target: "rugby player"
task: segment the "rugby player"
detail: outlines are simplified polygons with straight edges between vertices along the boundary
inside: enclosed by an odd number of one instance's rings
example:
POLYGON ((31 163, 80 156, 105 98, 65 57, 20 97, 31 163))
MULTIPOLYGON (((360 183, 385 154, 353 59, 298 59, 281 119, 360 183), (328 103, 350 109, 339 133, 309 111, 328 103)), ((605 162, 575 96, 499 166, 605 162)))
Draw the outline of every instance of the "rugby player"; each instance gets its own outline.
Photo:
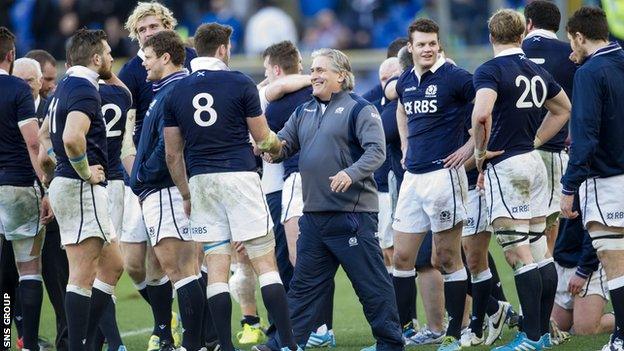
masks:
POLYGON ((489 219, 498 242, 503 248, 506 260, 514 270, 516 286, 524 317, 523 330, 507 345, 497 348, 502 350, 539 349, 550 344, 549 319, 556 290, 557 274, 543 234, 545 229, 547 208, 546 169, 539 155, 534 149, 552 138, 562 127, 569 117, 570 103, 565 93, 547 71, 527 59, 520 47, 525 28, 524 16, 512 10, 499 10, 490 19, 488 24, 495 57, 479 67, 474 76, 474 86, 477 91, 472 117, 472 128, 475 145, 475 158, 479 172, 483 170, 488 150, 505 152, 487 160, 487 173, 479 175, 481 181, 485 177, 486 200, 489 210, 489 219), (541 115, 542 105, 549 110, 536 133, 532 125, 541 115))
MULTIPOLYGON (((522 48, 529 59, 545 68, 564 90, 568 96, 572 96, 572 86, 574 74, 576 70, 576 64, 568 59, 572 52, 569 43, 558 40, 556 33, 558 31, 561 15, 558 8, 553 2, 542 0, 532 2, 525 7, 524 12, 527 29, 527 34, 522 43, 522 48)), ((559 201, 561 189, 560 181, 568 161, 568 155, 564 150, 568 134, 567 123, 553 138, 537 149, 546 167, 547 175, 548 208, 546 233, 549 250, 552 254, 558 230, 558 219, 560 210, 559 201)), ((535 122, 535 128, 539 127, 540 119, 535 122)), ((542 118, 548 112, 544 108, 542 118)))
POLYGON ((620 193, 624 183, 624 141, 621 136, 624 125, 624 52, 619 45, 608 41, 608 27, 605 13, 598 8, 582 7, 568 21, 566 30, 575 57, 584 63, 577 71, 574 78, 573 106, 571 128, 572 145, 568 167, 562 181, 561 211, 566 218, 575 218, 579 212, 572 210, 574 193, 578 188, 583 212, 583 222, 591 237, 607 276, 608 286, 616 321, 616 326, 608 343, 602 349, 606 351, 624 350, 624 204, 620 193))
POLYGON ((33 59, 39 62, 42 73, 42 84, 40 92, 42 98, 49 99, 53 94, 56 88, 57 71, 55 58, 51 54, 44 50, 31 50, 24 56, 27 58, 33 59))
POLYGON ((449 315, 449 323, 445 338, 440 335, 441 343, 439 350, 457 350, 461 348, 459 342, 467 288, 467 273, 461 258, 461 234, 462 222, 466 215, 464 204, 467 187, 466 173, 464 167, 444 169, 444 159, 460 147, 463 137, 464 109, 475 98, 470 73, 447 62, 439 54, 439 26, 429 19, 419 19, 410 24, 408 48, 412 54, 414 66, 401 74, 396 87, 399 98, 397 110, 397 123, 401 139, 404 163, 407 168, 400 191, 393 226, 395 231, 394 242, 394 282, 402 325, 409 322, 409 303, 404 296, 411 296, 415 288, 415 272, 414 265, 418 251, 427 231, 432 230, 437 260, 444 273, 445 306, 449 315))
MULTIPOLYGON (((164 273, 155 257, 151 246, 147 245, 148 237, 137 198, 127 186, 124 196, 124 210, 122 231, 120 235, 120 244, 124 258, 124 267, 141 296, 150 304, 154 318, 154 328, 148 343, 148 351, 159 350, 159 333, 164 333, 167 339, 170 329, 173 334, 175 346, 179 346, 181 336, 176 315, 170 316, 165 315, 164 308, 172 303, 172 287, 169 279, 164 273), (166 326, 161 330, 160 325, 166 326)), ((127 118, 127 128, 135 131, 124 135, 122 150, 122 156, 127 174, 131 174, 131 169, 138 144, 140 139, 142 122, 153 98, 152 83, 147 80, 147 72, 142 64, 145 58, 143 47, 145 41, 160 31, 174 29, 177 21, 170 10, 158 2, 139 2, 127 19, 125 26, 131 39, 138 41, 141 48, 136 56, 125 63, 119 73, 119 77, 130 90, 132 97, 132 105, 127 118)), ((185 68, 190 69, 189 63, 196 55, 193 49, 185 47, 185 68)), ((205 323, 209 329, 213 323, 205 323)), ((205 320, 210 321, 209 317, 205 320)))
POLYGON ((0 146, 4 150, 0 160, 0 235, 12 244, 19 280, 18 291, 20 298, 23 321, 22 333, 24 350, 39 350, 38 335, 43 291, 41 271, 41 251, 45 233, 45 226, 53 217, 48 198, 43 193, 43 189, 36 183, 43 180, 43 172, 37 161, 37 155, 39 147, 37 137, 38 127, 33 96, 29 85, 20 78, 12 76, 15 59, 15 37, 6 27, 0 27, 0 85, 4 93, 0 99, 1 122, 0 133, 0 146))
MULTIPOLYGON (((154 97, 146 114, 130 179, 131 190, 139 197, 141 208, 151 245, 161 266, 173 284, 177 293, 180 313, 184 331, 182 345, 186 350, 198 351, 203 346, 202 333, 203 313, 205 297, 200 281, 199 268, 196 257, 196 245, 188 229, 188 219, 182 207, 183 198, 173 182, 166 165, 163 129, 164 118, 167 113, 165 102, 171 98, 171 94, 188 72, 183 66, 185 58, 185 47, 179 36, 170 29, 155 34, 144 42, 145 59, 143 65, 147 72, 147 78, 153 85, 154 97)), ((165 327, 160 334, 160 349, 169 350, 174 349, 171 333, 165 327)), ((159 320, 167 319, 171 314, 171 304, 158 307, 163 312, 159 320)))
POLYGON ((270 216, 258 174, 254 172, 255 160, 249 138, 250 133, 261 151, 273 150, 280 143, 270 130, 261 109, 256 85, 246 76, 229 68, 232 27, 211 23, 199 26, 193 39, 199 56, 191 62, 193 73, 180 81, 165 103, 164 132, 168 167, 182 197, 185 211, 190 217, 190 235, 196 240, 204 243, 208 273, 208 305, 215 321, 222 321, 215 324, 221 348, 227 351, 234 350, 231 339, 231 303, 228 282, 232 242, 241 242, 258 277, 265 306, 273 319, 282 342, 281 347, 295 351, 298 347, 293 338, 284 289, 275 262, 275 243, 270 216), (187 164, 190 177, 187 183, 187 164))
MULTIPOLYGON (((553 255, 558 274, 558 284, 552 318, 563 335, 569 335, 568 332, 580 335, 588 335, 608 332, 613 330, 615 323, 614 315, 610 313, 603 313, 605 307, 609 300, 607 281, 604 269, 600 264, 596 251, 593 247, 591 238, 583 226, 582 216, 580 215, 573 219, 562 218, 553 255)), ((573 210, 580 213, 580 206, 578 195, 575 195, 573 210)), ((555 335, 553 335, 553 342, 558 341, 555 335)))
POLYGON ((53 149, 57 162, 54 177, 50 185, 50 200, 60 228, 61 242, 65 247, 68 257, 70 272, 65 300, 70 350, 85 350, 90 347, 96 332, 100 317, 110 301, 113 290, 122 272, 114 246, 106 245, 110 241, 108 203, 108 196, 105 186, 108 166, 105 122, 101 113, 101 99, 98 92, 98 78, 106 80, 112 78, 110 47, 106 41, 106 34, 102 31, 79 30, 71 39, 67 52, 68 61, 71 65, 49 104, 47 115, 53 149))

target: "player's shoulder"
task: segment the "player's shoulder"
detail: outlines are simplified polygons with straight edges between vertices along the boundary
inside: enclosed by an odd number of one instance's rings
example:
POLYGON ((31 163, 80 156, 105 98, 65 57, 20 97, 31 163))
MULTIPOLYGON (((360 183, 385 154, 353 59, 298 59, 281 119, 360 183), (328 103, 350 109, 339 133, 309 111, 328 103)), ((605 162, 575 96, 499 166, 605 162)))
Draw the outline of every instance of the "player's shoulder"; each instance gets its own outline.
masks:
POLYGON ((410 66, 406 68, 399 76, 397 84, 402 84, 407 81, 409 80, 413 80, 414 79, 413 66, 410 66))
POLYGON ((447 62, 442 65, 440 69, 447 73, 446 74, 455 76, 460 75, 468 76, 472 77, 472 74, 465 69, 454 64, 447 62))
POLYGON ((22 79, 12 75, 0 75, 0 84, 5 92, 9 92, 13 91, 21 93, 24 91, 30 91, 29 85, 22 79))
POLYGON ((125 100, 125 102, 130 103, 132 98, 130 92, 126 88, 116 85, 102 84, 102 82, 99 86, 99 91, 102 98, 108 97, 113 98, 125 100))
POLYGON ((474 75, 477 76, 483 73, 488 73, 490 74, 495 73, 499 73, 501 68, 505 65, 505 60, 501 60, 501 57, 496 57, 488 60, 483 63, 476 68, 474 75))

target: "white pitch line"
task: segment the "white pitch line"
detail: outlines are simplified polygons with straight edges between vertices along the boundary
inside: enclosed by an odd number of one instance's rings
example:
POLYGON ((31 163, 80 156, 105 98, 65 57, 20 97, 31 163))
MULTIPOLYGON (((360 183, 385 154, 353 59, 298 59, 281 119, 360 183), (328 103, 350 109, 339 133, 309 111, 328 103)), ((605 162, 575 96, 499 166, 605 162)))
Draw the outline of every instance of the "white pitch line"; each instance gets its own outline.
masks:
POLYGON ((134 336, 139 335, 146 334, 150 333, 153 329, 154 328, 146 328, 142 329, 136 330, 120 333, 122 334, 120 335, 122 338, 134 336))

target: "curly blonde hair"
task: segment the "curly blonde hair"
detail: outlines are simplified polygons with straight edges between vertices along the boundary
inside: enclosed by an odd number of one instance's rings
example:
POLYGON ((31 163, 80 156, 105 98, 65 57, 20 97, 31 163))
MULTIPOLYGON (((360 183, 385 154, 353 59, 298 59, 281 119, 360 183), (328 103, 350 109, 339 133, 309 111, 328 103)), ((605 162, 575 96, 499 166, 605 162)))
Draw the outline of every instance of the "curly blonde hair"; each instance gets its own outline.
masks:
POLYGON ((155 1, 150 2, 139 2, 125 23, 125 27, 129 32, 130 39, 139 40, 137 24, 139 21, 147 16, 154 16, 160 19, 165 29, 173 30, 177 24, 177 20, 173 16, 173 12, 163 5, 155 1))

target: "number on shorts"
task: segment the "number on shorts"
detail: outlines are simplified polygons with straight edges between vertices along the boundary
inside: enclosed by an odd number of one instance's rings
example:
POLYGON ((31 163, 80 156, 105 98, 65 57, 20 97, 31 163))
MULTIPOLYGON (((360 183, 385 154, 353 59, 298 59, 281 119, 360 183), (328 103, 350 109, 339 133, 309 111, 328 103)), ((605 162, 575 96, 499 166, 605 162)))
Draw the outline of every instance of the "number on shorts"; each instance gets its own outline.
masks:
POLYGON ((534 76, 529 80, 526 76, 518 75, 515 81, 515 85, 519 88, 523 82, 524 86, 524 89, 522 94, 516 103, 516 108, 531 108, 535 107, 540 108, 542 107, 546 99, 546 95, 547 89, 546 85, 543 79, 539 76, 534 76), (537 95, 537 85, 538 81, 542 87, 543 91, 543 95, 540 99, 537 95), (531 101, 527 101, 528 94, 531 93, 531 101))
POLYGON ((211 94, 207 93, 200 93, 195 95, 192 101, 193 106, 195 109, 194 116, 194 120, 199 126, 203 127, 207 127, 212 125, 216 122, 217 118, 217 114, 216 110, 212 108, 214 103, 214 99, 211 94), (209 114, 209 118, 206 120, 202 119, 202 113, 205 112, 209 114), (199 103, 203 100, 205 100, 204 104, 199 103))
POLYGON ((122 117, 122 112, 120 107, 112 103, 108 103, 110 104, 103 105, 101 109, 102 109, 102 115, 105 116, 108 111, 111 110, 114 112, 114 116, 106 125, 106 130, 107 138, 114 137, 118 137, 122 135, 122 130, 113 130, 113 128, 122 117))

